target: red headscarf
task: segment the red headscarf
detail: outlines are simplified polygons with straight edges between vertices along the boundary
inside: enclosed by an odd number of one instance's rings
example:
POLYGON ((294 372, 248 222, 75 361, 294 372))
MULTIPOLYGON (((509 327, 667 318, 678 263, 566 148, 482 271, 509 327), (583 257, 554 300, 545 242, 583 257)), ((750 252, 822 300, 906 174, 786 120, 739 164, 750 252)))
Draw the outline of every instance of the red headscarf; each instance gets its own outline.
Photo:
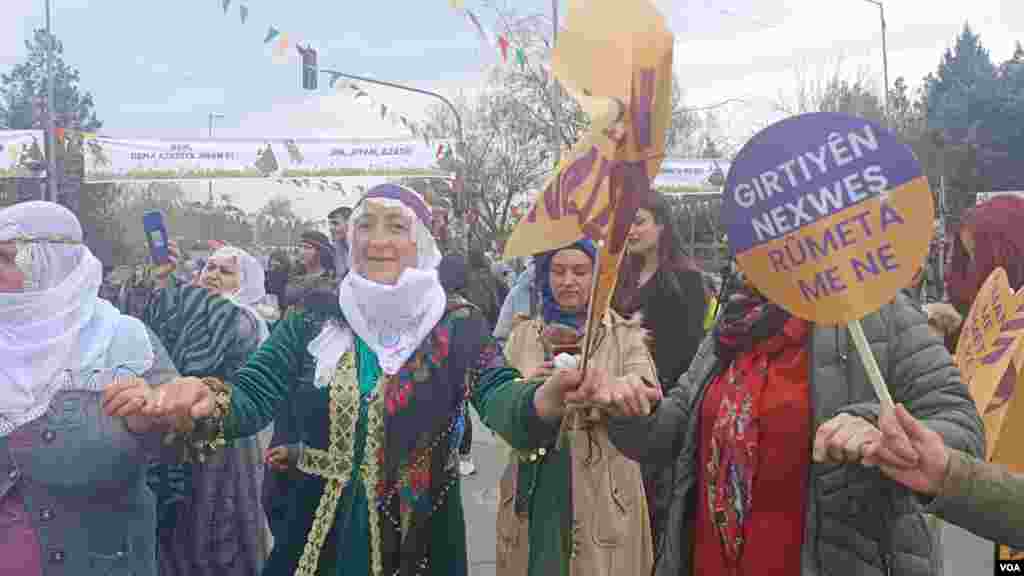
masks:
POLYGON ((1007 273, 1011 288, 1016 291, 1024 285, 1024 198, 1007 195, 996 197, 973 208, 965 215, 960 231, 967 230, 973 240, 974 252, 972 259, 958 233, 953 240, 952 255, 945 279, 952 303, 964 312, 969 308, 981 286, 995 268, 1002 267, 1007 273))

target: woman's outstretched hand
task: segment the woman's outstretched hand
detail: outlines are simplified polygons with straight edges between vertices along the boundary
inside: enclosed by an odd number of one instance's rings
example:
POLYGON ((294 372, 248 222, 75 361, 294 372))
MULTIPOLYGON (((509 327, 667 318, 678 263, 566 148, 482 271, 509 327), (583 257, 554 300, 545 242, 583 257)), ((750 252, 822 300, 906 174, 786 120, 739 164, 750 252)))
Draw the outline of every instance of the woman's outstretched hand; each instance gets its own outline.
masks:
POLYGON ((662 398, 662 392, 659 386, 646 382, 640 375, 628 374, 617 377, 595 370, 590 370, 583 385, 568 394, 566 400, 575 403, 591 403, 603 408, 615 417, 636 417, 649 415, 655 406, 662 398))
POLYGON ((282 445, 268 448, 265 453, 265 462, 267 466, 276 471, 282 472, 287 471, 293 468, 297 465, 297 461, 295 461, 294 456, 297 451, 293 449, 290 450, 288 445, 282 445))
POLYGON ((157 419, 148 417, 142 414, 142 410, 148 404, 155 401, 156 391, 143 379, 135 376, 115 378, 114 382, 105 389, 102 406, 106 414, 115 418, 124 418, 129 429, 136 433, 143 433, 153 429, 157 423, 157 419))
POLYGON ((889 478, 919 493, 927 495, 937 495, 941 490, 949 464, 949 454, 942 437, 916 419, 901 405, 897 405, 893 411, 887 411, 880 417, 879 426, 883 435, 881 442, 865 447, 863 463, 867 466, 876 466, 889 478))
POLYGON ((164 384, 150 392, 142 402, 136 399, 140 393, 137 389, 137 383, 127 380, 113 384, 104 391, 103 407, 107 414, 114 416, 141 416, 168 421, 192 423, 192 421, 212 415, 215 409, 214 394, 200 378, 183 377, 164 384))
POLYGON ((581 386, 583 379, 579 370, 561 369, 553 372, 541 386, 537 388, 534 394, 534 407, 539 418, 547 422, 557 422, 564 414, 568 394, 581 386))

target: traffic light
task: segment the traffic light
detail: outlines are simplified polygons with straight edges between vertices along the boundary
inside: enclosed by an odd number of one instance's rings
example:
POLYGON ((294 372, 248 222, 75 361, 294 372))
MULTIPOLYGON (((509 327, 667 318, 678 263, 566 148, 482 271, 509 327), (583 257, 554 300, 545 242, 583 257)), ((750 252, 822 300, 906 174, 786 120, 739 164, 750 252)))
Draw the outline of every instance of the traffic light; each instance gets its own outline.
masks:
POLYGON ((314 91, 318 89, 318 76, 317 53, 315 49, 296 46, 302 57, 302 85, 305 90, 314 91))

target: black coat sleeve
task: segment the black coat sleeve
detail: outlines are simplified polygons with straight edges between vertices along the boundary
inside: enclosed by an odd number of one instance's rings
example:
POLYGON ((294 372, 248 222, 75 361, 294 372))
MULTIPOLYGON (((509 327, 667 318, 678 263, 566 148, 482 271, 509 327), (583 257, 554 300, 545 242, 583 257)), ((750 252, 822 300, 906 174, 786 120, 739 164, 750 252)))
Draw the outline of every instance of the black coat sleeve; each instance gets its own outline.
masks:
POLYGON ((659 293, 653 300, 654 306, 645 311, 655 339, 654 353, 661 382, 671 388, 690 365, 704 337, 703 323, 707 305, 702 275, 699 271, 688 270, 673 273, 671 278, 667 277, 659 284, 659 293))

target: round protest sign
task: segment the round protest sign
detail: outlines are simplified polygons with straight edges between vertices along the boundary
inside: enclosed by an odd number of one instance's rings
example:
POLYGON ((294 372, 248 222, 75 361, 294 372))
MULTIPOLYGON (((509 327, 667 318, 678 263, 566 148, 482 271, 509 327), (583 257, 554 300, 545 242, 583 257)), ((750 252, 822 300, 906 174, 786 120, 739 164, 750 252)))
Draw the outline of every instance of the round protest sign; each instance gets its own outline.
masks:
POLYGON ((892 134, 871 121, 834 113, 813 113, 786 119, 766 128, 745 145, 732 164, 724 191, 722 216, 737 265, 761 293, 796 316, 825 325, 847 324, 881 308, 909 284, 927 256, 933 231, 934 208, 930 188, 912 151, 892 134))

